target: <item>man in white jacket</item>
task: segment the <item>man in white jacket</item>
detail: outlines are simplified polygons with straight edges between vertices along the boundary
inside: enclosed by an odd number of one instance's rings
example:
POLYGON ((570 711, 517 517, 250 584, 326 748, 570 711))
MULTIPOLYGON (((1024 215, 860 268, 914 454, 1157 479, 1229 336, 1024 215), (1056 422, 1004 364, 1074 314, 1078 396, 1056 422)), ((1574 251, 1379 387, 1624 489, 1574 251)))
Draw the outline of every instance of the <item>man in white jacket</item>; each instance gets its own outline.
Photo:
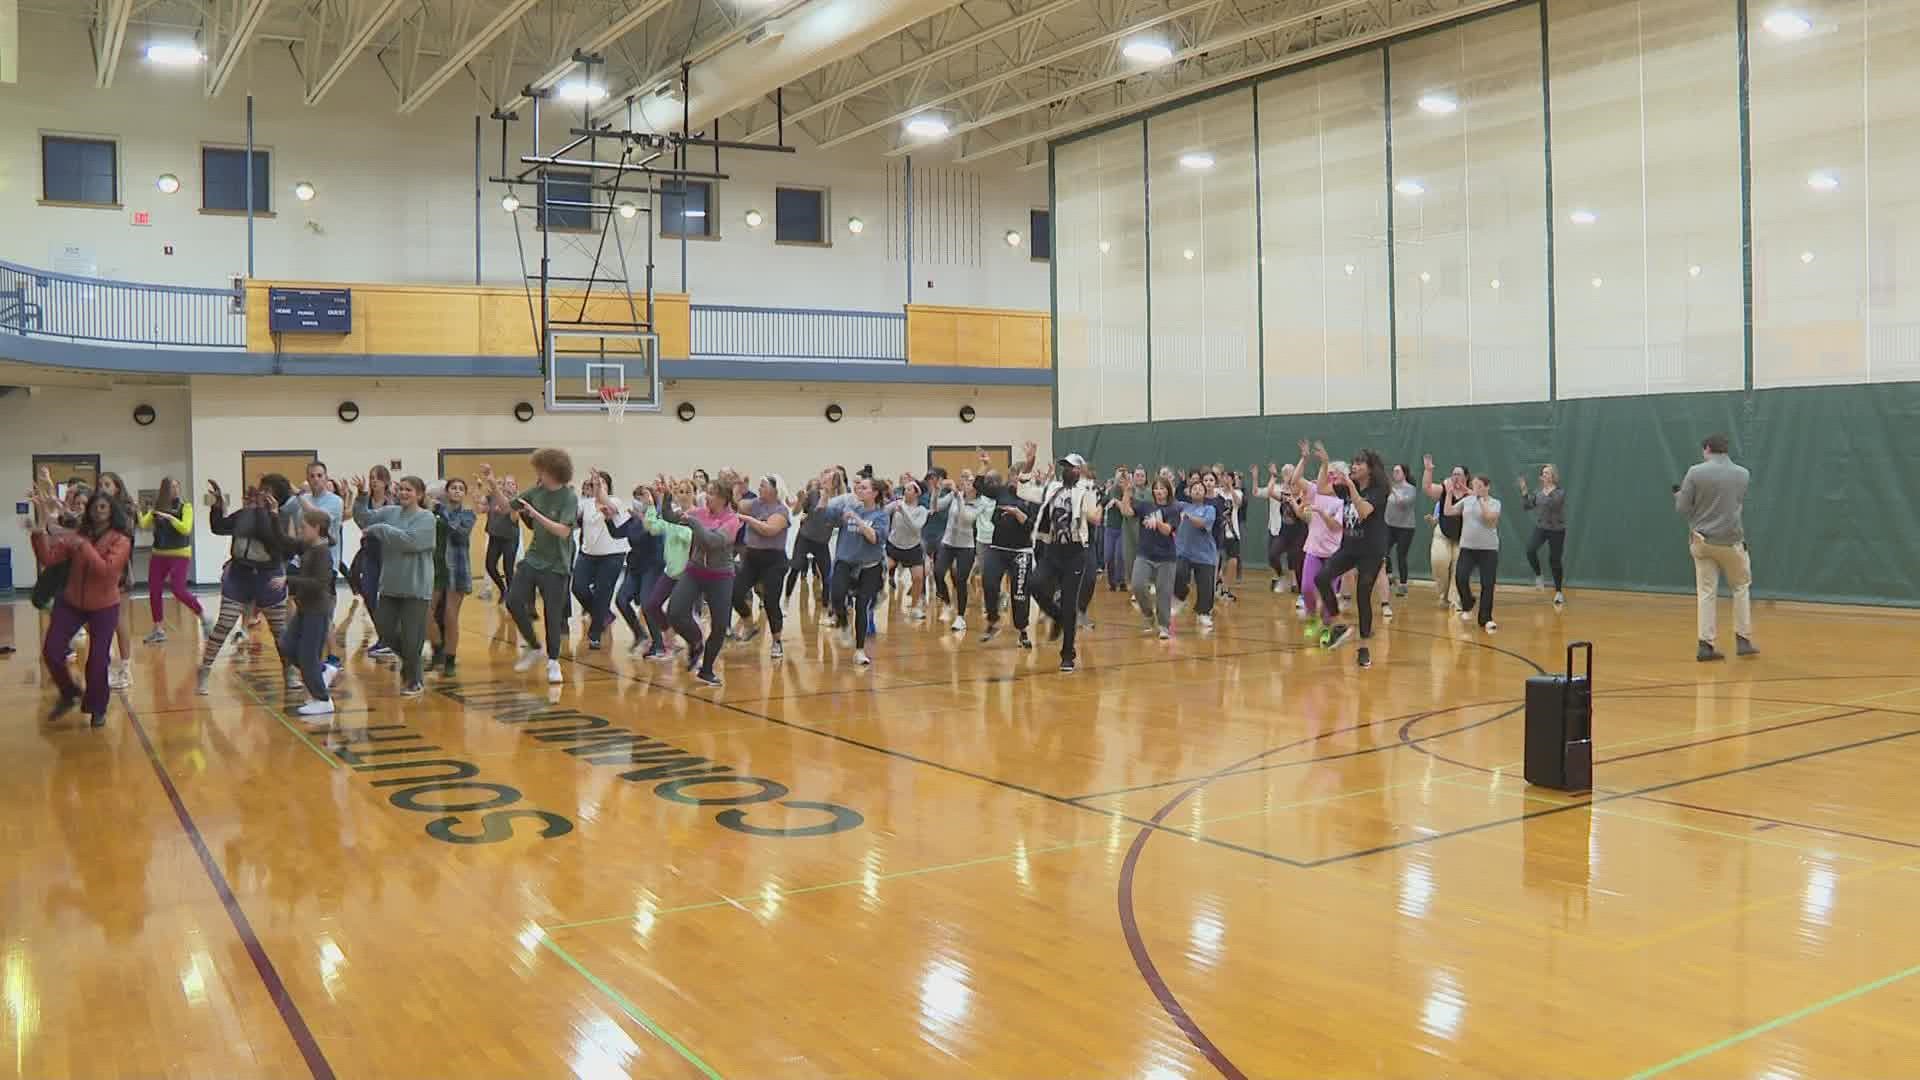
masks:
POLYGON ((1052 636, 1061 640, 1061 673, 1074 672, 1081 582, 1089 567, 1089 547, 1092 531, 1100 525, 1100 494, 1082 455, 1069 453, 1060 459, 1056 478, 1043 490, 1035 536, 1043 545, 1033 573, 1033 599, 1053 622, 1052 636))

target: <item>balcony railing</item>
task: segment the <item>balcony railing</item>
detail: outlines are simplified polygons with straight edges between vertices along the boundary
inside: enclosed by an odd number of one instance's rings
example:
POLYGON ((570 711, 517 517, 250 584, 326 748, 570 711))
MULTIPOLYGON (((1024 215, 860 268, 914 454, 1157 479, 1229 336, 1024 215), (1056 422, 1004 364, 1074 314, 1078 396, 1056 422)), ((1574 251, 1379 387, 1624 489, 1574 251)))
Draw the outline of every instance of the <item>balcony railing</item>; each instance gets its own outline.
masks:
POLYGON ((229 289, 134 283, 61 274, 0 261, 0 333, 140 347, 244 350, 246 346, 246 318, 239 295, 229 289))
POLYGON ((691 304, 691 352, 694 359, 902 364, 906 362, 906 316, 900 312, 813 310, 691 304))

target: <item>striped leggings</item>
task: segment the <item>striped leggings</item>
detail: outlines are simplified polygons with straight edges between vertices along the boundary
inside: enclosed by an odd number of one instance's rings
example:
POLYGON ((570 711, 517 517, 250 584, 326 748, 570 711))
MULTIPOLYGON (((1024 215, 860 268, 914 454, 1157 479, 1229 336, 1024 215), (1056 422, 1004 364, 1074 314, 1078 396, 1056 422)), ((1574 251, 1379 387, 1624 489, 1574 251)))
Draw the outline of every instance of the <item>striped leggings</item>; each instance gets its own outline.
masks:
MULTIPOLYGON (((238 622, 245 613, 248 606, 245 602, 223 596, 213 631, 205 638, 201 668, 210 668, 238 622)), ((275 604, 256 607, 267 619, 276 649, 280 652, 288 617, 287 603, 283 600, 275 604)), ((282 667, 294 662, 282 652, 282 667)))

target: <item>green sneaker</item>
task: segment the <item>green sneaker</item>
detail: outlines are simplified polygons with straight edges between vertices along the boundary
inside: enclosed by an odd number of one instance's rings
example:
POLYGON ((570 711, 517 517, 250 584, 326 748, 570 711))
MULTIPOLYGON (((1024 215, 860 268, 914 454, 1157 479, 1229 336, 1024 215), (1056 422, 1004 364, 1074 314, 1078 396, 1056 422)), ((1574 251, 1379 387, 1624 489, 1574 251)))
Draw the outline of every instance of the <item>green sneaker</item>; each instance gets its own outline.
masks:
POLYGON ((1309 644, 1314 643, 1319 639, 1322 633, 1322 622, 1316 615, 1309 618, 1304 631, 1304 637, 1309 644))
POLYGON ((1319 645, 1324 648, 1329 648, 1336 642, 1336 636, 1333 627, 1329 626, 1322 631, 1319 638, 1319 645))

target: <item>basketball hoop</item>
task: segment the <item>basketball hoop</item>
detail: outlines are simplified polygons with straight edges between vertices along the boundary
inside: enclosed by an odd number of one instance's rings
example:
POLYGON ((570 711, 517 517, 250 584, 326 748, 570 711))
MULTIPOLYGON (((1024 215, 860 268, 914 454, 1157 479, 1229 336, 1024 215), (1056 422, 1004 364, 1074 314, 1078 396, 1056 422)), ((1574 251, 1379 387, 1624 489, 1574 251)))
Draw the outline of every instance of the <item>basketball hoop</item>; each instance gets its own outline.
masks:
POLYGON ((601 400, 606 409, 611 423, 618 424, 623 423, 630 399, 630 389, 624 385, 617 387, 603 387, 598 392, 601 400))

